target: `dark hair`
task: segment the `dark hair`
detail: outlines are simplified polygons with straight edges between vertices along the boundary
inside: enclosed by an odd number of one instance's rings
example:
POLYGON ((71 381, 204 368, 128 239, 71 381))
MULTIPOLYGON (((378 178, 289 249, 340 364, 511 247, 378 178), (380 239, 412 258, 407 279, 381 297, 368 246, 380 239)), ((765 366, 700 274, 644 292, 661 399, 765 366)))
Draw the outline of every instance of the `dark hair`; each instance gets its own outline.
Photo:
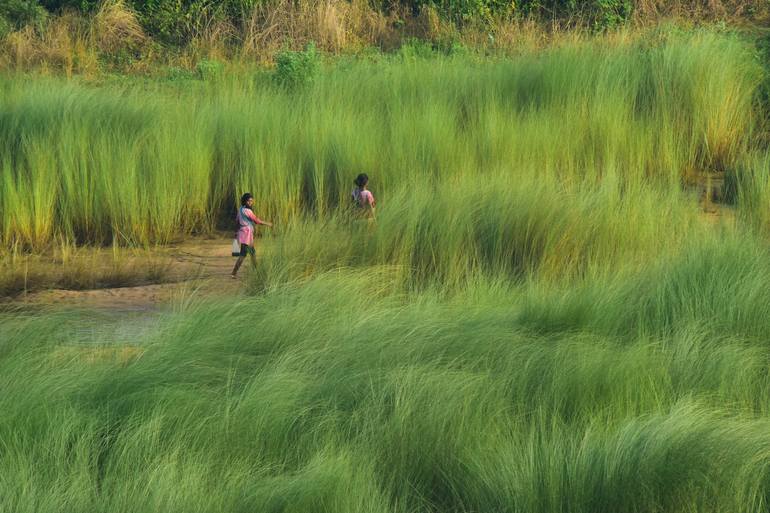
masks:
POLYGON ((367 184, 369 179, 367 175, 363 173, 362 173, 358 175, 354 181, 354 184, 359 187, 363 187, 367 184))
POLYGON ((246 206, 246 204, 248 201, 248 200, 253 198, 253 195, 250 193, 246 193, 242 195, 241 200, 241 206, 246 206))

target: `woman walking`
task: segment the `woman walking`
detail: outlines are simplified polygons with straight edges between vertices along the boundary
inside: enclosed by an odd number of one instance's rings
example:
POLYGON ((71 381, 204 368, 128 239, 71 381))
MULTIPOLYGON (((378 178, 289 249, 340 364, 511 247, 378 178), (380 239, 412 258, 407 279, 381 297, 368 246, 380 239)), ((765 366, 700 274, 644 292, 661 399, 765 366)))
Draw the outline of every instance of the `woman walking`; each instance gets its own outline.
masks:
POLYGON ((367 175, 362 173, 358 175, 354 181, 355 187, 352 192, 352 198, 357 211, 362 214, 362 216, 373 220, 375 216, 375 201, 372 193, 367 188, 369 179, 367 175))
POLYGON ((257 217, 253 212, 254 199, 252 193, 245 193, 241 198, 241 204, 237 216, 239 227, 237 234, 237 239, 240 244, 240 253, 233 269, 231 277, 235 279, 238 271, 247 255, 251 258, 252 263, 256 268, 256 261, 254 243, 254 234, 256 225, 260 225, 272 227, 272 223, 264 221, 257 217))

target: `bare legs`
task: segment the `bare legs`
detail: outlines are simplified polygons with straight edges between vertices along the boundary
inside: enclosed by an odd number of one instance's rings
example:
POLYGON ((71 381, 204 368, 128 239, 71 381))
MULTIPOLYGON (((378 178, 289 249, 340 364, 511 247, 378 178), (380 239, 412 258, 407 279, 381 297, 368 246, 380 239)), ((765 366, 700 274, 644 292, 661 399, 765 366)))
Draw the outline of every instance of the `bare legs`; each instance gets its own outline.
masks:
POLYGON ((235 278, 238 271, 242 264, 245 259, 245 257, 240 255, 237 259, 232 272, 232 277, 235 278))
MULTIPOLYGON (((232 277, 235 278, 246 257, 242 255, 238 257, 234 266, 232 273, 232 277)), ((249 255, 252 265, 256 268, 257 263, 255 253, 251 251, 249 255)))

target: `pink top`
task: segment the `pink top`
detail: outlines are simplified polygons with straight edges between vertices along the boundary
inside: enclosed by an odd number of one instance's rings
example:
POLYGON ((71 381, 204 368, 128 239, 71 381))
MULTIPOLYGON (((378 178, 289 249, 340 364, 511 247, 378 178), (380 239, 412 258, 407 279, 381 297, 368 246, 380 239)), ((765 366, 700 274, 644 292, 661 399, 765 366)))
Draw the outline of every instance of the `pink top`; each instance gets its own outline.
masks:
POLYGON ((255 216, 255 215, 251 209, 247 207, 240 207, 237 218, 239 225, 239 229, 237 233, 237 238, 240 244, 245 244, 249 245, 253 244, 254 233, 255 225, 265 224, 262 220, 255 216))
POLYGON ((353 200, 357 203, 359 207, 374 207, 375 202, 372 193, 368 190, 363 190, 355 188, 352 193, 353 200))

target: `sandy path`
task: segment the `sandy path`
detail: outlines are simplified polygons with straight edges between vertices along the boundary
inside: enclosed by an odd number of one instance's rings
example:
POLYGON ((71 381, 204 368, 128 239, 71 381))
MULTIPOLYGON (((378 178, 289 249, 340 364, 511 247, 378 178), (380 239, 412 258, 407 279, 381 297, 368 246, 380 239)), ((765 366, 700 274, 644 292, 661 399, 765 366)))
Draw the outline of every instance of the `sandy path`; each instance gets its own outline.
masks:
POLYGON ((230 241, 226 239, 192 239, 167 246, 161 249, 156 257, 167 263, 169 268, 163 279, 164 283, 153 283, 137 286, 83 290, 70 290, 54 289, 20 295, 12 300, 12 305, 24 307, 31 306, 62 306, 80 308, 93 308, 126 311, 152 311, 186 301, 195 296, 226 296, 242 294, 243 274, 235 281, 230 276, 234 260, 230 253, 230 241))

